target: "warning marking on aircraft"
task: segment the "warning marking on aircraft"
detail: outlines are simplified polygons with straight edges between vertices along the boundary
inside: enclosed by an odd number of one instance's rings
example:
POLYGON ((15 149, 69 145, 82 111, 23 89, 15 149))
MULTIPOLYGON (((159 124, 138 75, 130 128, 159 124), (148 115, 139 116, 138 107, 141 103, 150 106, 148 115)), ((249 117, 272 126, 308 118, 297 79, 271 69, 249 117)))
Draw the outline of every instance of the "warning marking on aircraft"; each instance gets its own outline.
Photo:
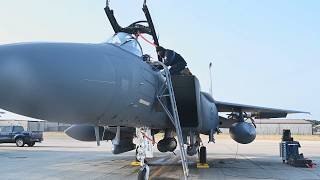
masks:
POLYGON ((151 103, 142 99, 139 99, 139 103, 147 106, 150 106, 151 103))

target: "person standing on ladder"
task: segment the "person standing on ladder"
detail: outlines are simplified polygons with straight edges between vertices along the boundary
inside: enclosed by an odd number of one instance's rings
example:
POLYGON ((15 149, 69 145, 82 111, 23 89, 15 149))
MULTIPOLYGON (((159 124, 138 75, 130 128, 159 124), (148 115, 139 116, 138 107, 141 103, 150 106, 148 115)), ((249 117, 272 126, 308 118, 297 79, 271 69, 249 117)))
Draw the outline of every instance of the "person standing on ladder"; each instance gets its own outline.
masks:
POLYGON ((156 48, 158 56, 161 58, 166 66, 171 66, 170 70, 169 70, 171 75, 192 75, 188 68, 187 67, 186 68, 187 64, 183 57, 179 54, 172 50, 163 48, 164 47, 158 46, 156 48))

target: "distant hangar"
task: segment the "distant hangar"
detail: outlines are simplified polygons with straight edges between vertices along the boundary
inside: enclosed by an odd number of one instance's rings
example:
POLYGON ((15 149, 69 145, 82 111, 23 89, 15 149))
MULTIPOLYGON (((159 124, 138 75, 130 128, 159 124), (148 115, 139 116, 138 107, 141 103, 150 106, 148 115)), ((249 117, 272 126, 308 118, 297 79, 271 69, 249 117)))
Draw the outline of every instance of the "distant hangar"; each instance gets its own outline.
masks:
MULTIPOLYGON (((256 126, 256 130, 257 134, 264 135, 281 135, 283 131, 283 129, 290 129, 292 134, 301 135, 312 135, 313 133, 313 125, 311 121, 304 119, 255 119, 256 126)), ((220 130, 224 133, 228 133, 229 129, 222 129, 220 130)))
POLYGON ((4 111, 0 109, 0 126, 6 126, 17 125, 22 126, 25 130, 32 131, 53 131, 51 132, 63 131, 70 126, 69 124, 59 123, 49 122, 42 120, 32 118, 15 114, 13 113, 4 111))
POLYGON ((304 119, 256 119, 255 121, 257 126, 256 131, 257 129, 257 134, 268 135, 281 135, 283 131, 283 129, 290 129, 292 134, 301 135, 312 135, 313 126, 312 122, 309 121, 304 119))
POLYGON ((44 129, 45 121, 27 117, 23 116, 8 112, 0 111, 0 126, 17 125, 22 126, 25 130, 32 131, 44 131, 44 129))

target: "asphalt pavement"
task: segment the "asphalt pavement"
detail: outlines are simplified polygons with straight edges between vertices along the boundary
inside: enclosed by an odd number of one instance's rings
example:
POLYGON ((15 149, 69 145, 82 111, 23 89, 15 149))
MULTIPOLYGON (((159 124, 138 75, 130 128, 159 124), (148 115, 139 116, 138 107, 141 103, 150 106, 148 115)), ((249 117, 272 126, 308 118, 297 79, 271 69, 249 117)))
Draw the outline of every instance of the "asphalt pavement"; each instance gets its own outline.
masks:
MULTIPOLYGON (((114 156, 111 152, 111 142, 102 142, 101 146, 97 147, 95 142, 83 142, 77 141, 62 135, 56 136, 47 136, 43 143, 38 143, 33 147, 16 147, 15 144, 0 144, 0 179, 33 179, 39 180, 46 179, 52 180, 69 179, 83 180, 92 179, 111 179, 122 180, 137 179, 137 172, 140 168, 129 165, 135 158, 134 151, 114 156)), ((320 168, 295 168, 283 163, 279 155, 279 141, 275 140, 258 140, 253 143, 246 145, 240 145, 229 139, 224 138, 220 139, 218 135, 215 144, 207 144, 209 169, 196 169, 197 156, 188 159, 189 161, 190 174, 189 179, 225 179, 229 180, 234 179, 291 179, 320 179, 320 168)), ((150 175, 150 179, 182 179, 182 169, 180 157, 171 153, 161 153, 156 150, 155 154, 155 158, 147 160, 151 168, 150 175)), ((300 141, 302 148, 299 149, 305 155, 316 162, 320 162, 320 141, 300 141)))

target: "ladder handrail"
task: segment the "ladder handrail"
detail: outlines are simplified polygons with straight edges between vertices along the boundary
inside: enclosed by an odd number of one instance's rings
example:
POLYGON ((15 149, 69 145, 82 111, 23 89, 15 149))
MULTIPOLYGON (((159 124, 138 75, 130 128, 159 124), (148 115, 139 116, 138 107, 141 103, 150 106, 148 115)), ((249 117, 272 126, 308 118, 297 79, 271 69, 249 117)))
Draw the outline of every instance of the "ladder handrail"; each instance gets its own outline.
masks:
POLYGON ((156 61, 151 63, 154 65, 159 65, 163 67, 163 72, 165 73, 164 75, 166 79, 164 84, 163 89, 160 90, 161 93, 157 96, 157 98, 161 105, 163 107, 169 118, 173 124, 176 130, 178 141, 178 145, 180 150, 182 167, 183 165, 184 178, 187 179, 189 172, 187 161, 187 157, 186 152, 184 145, 182 133, 181 126, 178 113, 175 97, 172 82, 170 73, 166 65, 160 61, 156 61), (165 103, 163 103, 161 99, 164 97, 166 97, 169 96, 172 110, 170 113, 170 111, 167 107, 165 103), (167 89, 169 94, 167 95, 164 94, 166 89, 167 89))

